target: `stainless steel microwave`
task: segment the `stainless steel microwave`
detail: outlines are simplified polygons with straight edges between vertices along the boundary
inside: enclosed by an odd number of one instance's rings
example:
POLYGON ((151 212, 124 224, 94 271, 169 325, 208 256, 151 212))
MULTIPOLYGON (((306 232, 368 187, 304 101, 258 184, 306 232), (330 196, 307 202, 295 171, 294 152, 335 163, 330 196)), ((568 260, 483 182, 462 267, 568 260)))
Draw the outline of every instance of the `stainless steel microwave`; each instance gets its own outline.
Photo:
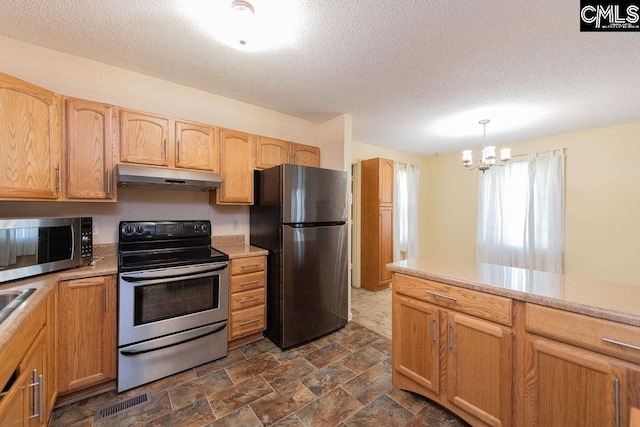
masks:
POLYGON ((75 217, 73 218, 7 219, 0 219, 0 283, 26 277, 90 264, 93 258, 92 243, 92 217, 75 217))

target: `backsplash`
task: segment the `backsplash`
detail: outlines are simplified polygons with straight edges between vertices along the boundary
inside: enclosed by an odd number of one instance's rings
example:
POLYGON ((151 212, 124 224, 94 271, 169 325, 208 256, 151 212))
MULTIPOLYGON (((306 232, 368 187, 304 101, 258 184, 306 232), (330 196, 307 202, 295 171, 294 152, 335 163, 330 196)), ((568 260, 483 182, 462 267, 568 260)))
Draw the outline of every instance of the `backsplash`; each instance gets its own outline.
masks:
POLYGON ((243 235, 248 242, 249 230, 249 206, 219 206, 209 204, 209 193, 190 191, 128 189, 118 188, 118 203, 54 202, 0 202, 0 217, 5 218, 76 216, 92 216, 94 224, 94 244, 112 244, 118 242, 118 225, 120 221, 141 220, 200 220, 209 219, 212 224, 212 235, 243 235))

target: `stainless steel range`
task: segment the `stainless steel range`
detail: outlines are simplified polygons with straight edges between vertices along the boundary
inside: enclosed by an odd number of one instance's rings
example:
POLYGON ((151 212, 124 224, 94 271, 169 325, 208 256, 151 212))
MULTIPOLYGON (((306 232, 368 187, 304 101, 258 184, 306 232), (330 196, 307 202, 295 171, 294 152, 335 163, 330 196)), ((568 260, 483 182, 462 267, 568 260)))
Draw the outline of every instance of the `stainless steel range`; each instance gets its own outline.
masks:
POLYGON ((121 222, 119 242, 119 282, 118 375, 117 388, 120 392, 211 361, 227 355, 227 339, 229 260, 228 256, 211 248, 211 225, 209 221, 146 221, 142 222, 121 222))

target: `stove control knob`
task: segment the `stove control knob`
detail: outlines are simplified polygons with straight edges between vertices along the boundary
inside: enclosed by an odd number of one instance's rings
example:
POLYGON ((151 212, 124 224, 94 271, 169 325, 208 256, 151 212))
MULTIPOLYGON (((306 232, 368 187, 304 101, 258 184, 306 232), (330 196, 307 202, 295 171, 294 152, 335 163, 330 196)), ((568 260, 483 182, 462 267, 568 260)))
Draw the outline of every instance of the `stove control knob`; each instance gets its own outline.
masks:
POLYGON ((208 226, 206 224, 202 224, 200 227, 201 231, 203 232, 207 232, 208 226))
POLYGON ((141 226, 137 226, 136 229, 136 233, 140 235, 141 234, 144 232, 144 228, 141 226))
POLYGON ((196 233, 199 232, 200 227, 198 223, 197 223, 193 225, 193 229, 196 233))
POLYGON ((124 232, 126 235, 130 235, 133 234, 134 230, 134 228, 132 226, 128 225, 124 227, 124 232))

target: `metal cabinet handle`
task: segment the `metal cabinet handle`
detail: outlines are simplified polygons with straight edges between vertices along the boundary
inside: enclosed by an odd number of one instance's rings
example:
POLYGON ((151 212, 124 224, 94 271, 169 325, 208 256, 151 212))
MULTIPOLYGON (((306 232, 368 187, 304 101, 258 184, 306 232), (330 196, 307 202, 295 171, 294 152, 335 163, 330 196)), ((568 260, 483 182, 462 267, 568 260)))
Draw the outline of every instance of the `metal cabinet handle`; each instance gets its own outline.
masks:
POLYGON ((240 326, 244 326, 250 324, 258 322, 262 319, 261 318, 257 318, 249 321, 243 322, 240 323, 240 326))
POLYGON ((177 159, 177 164, 181 163, 180 162, 180 140, 178 140, 176 141, 177 147, 177 153, 176 151, 177 159))
POLYGON ((41 423, 43 422, 44 396, 44 386, 43 377, 42 373, 39 377, 39 422, 41 423))
POLYGON ((111 193, 111 171, 112 170, 108 169, 106 171, 106 191, 107 195, 110 195, 111 193))
POLYGON ((260 282, 259 280, 253 280, 255 281, 245 282, 241 283, 240 286, 246 286, 256 284, 260 282))
POLYGON ((43 394, 42 387, 42 375, 38 376, 37 369, 34 369, 32 375, 32 383, 27 386, 32 389, 32 399, 33 405, 32 410, 32 414, 28 419, 38 418, 41 423, 42 421, 43 394), (39 389, 36 392, 36 387, 39 389), (36 414, 36 407, 38 411, 36 414), (36 405, 36 400, 38 402, 36 405))
POLYGON ((168 157, 167 148, 167 139, 165 136, 164 141, 164 157, 165 163, 167 160, 167 155, 168 157))
POLYGON ((431 316, 430 335, 431 341, 431 345, 434 346, 435 344, 435 317, 431 316))
POLYGON ((58 191, 61 189, 61 180, 60 165, 57 165, 55 169, 56 173, 56 185, 55 190, 58 191))
POLYGON ((447 353, 451 353, 450 352, 452 348, 451 341, 452 327, 453 327, 451 323, 449 321, 447 324, 447 353))
POLYGON ((439 293, 438 292, 430 291, 426 290, 425 293, 438 297, 448 299, 454 301, 458 300, 454 297, 439 293))
POLYGON ((260 298, 258 297, 251 297, 253 298, 249 298, 241 300, 240 302, 243 303, 254 301, 258 300, 260 298))
POLYGON ((640 351, 640 347, 634 345, 619 341, 607 338, 602 338, 602 341, 612 344, 635 350, 640 351))
POLYGON ((620 427, 620 380, 616 377, 614 381, 615 403, 615 423, 616 427, 620 427))
POLYGON ((105 282, 105 298, 106 312, 109 312, 109 287, 107 282, 105 282))
POLYGON ((258 267, 261 265, 257 263, 254 264, 242 265, 239 267, 243 269, 246 268, 258 267))

